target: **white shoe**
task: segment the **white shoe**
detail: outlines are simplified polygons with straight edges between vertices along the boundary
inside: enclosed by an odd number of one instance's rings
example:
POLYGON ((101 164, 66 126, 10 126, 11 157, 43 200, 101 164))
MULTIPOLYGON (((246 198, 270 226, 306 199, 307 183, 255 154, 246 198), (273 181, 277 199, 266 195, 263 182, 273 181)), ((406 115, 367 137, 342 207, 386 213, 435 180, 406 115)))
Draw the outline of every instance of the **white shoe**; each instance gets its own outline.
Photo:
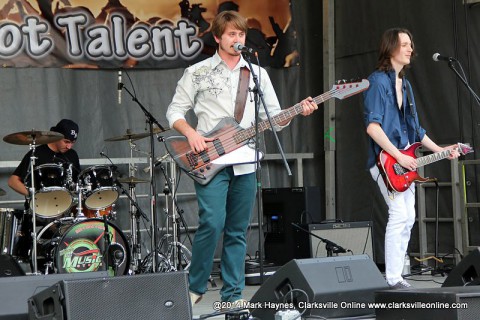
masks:
POLYGON ((189 293, 190 295, 190 300, 192 308, 193 308, 194 304, 197 304, 201 300, 203 296, 190 291, 189 293))

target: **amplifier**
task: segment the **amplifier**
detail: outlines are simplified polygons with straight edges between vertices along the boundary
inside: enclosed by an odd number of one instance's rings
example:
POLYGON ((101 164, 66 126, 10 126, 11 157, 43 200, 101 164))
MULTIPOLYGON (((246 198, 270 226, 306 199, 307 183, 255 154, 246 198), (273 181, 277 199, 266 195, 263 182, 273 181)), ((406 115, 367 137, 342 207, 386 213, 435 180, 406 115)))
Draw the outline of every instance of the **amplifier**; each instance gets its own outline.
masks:
MULTIPOLYGON (((320 224, 309 224, 308 226, 311 233, 326 240, 331 241, 347 250, 351 250, 351 252, 344 253, 340 253, 337 255, 352 255, 367 254, 370 258, 374 260, 374 253, 372 237, 372 221, 358 221, 356 222, 339 222, 320 224)), ((310 235, 310 241, 311 257, 327 257, 327 252, 325 244, 324 242, 316 237, 310 235)))

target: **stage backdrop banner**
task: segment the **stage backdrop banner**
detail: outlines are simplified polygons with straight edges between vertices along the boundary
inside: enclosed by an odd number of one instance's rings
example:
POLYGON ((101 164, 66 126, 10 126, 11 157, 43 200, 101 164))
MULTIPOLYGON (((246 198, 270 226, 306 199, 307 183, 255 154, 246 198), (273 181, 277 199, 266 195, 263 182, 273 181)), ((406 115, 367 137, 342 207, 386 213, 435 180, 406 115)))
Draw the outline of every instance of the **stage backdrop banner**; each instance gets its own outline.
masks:
POLYGON ((296 34, 291 15, 289 0, 239 1, 204 0, 199 3, 192 4, 186 0, 121 0, 29 0, 0 0, 0 62, 3 67, 52 67, 77 68, 182 68, 215 53, 216 43, 210 31, 211 23, 217 12, 228 10, 238 11, 248 19, 249 28, 246 45, 257 51, 261 66, 286 67, 299 64, 296 46, 296 34))

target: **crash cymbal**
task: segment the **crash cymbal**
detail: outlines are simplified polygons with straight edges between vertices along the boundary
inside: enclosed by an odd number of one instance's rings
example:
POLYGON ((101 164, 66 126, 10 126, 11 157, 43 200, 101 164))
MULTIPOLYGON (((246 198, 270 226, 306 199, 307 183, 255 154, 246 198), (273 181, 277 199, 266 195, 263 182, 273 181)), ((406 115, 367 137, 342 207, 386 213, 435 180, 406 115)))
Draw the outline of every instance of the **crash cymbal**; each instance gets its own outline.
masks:
POLYGON ((123 183, 134 184, 143 183, 147 183, 151 181, 143 179, 142 179, 131 176, 126 178, 122 178, 116 179, 119 181, 117 182, 123 183))
POLYGON ((0 189, 0 196, 2 196, 6 195, 6 191, 1 188, 0 189))
MULTIPOLYGON (((132 133, 130 129, 127 129, 125 135, 119 136, 114 137, 105 139, 104 141, 116 141, 133 140, 137 140, 150 136, 150 132, 138 133, 132 133)), ((164 132, 170 129, 166 129, 154 128, 152 133, 156 134, 164 132)))
POLYGON ((58 141, 65 137, 60 133, 49 131, 40 131, 32 130, 30 131, 26 131, 14 133, 8 135, 3 138, 4 141, 8 143, 20 145, 27 145, 32 144, 34 140, 36 145, 46 144, 58 141))
POLYGON ((136 140, 144 138, 149 136, 149 133, 133 134, 135 133, 127 133, 127 134, 120 136, 109 138, 108 138, 103 141, 117 141, 132 140, 136 140))

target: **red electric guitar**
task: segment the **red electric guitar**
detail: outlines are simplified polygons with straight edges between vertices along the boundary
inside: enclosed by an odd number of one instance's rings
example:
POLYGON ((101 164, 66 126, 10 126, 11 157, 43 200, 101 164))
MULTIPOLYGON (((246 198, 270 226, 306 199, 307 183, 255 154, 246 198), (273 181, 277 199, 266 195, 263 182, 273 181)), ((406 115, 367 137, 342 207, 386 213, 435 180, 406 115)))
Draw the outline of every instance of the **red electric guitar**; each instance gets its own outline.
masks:
MULTIPOLYGON (((214 140, 207 143, 207 150, 199 153, 192 151, 185 136, 173 136, 165 139, 166 149, 178 166, 190 176, 194 180, 203 185, 207 184, 215 175, 225 167, 237 164, 254 163, 256 159, 255 151, 247 145, 255 135, 255 126, 244 129, 232 118, 224 118, 209 132, 203 136, 214 138, 214 140)), ((369 81, 365 79, 357 82, 344 82, 334 85, 331 90, 313 99, 318 105, 332 98, 343 99, 359 93, 365 90, 369 87, 369 81)), ((278 123, 291 119, 303 111, 303 107, 298 102, 297 104, 280 112, 280 113, 272 117, 272 123, 274 126, 278 123)), ((270 123, 266 120, 258 123, 259 133, 270 128, 270 123)))
MULTIPOLYGON (((390 191, 403 192, 408 189, 413 182, 417 182, 421 183, 434 180, 433 179, 421 177, 417 172, 417 170, 411 171, 401 166, 390 154, 383 150, 382 150, 377 158, 377 165, 383 178, 388 190, 390 191)), ((451 151, 447 150, 435 153, 425 156, 417 158, 415 154, 416 151, 422 144, 418 142, 413 144, 405 150, 400 150, 401 153, 416 158, 417 164, 417 168, 446 158, 450 155, 451 151)), ((472 147, 458 142, 457 146, 457 150, 461 155, 465 155, 474 151, 472 147)))

